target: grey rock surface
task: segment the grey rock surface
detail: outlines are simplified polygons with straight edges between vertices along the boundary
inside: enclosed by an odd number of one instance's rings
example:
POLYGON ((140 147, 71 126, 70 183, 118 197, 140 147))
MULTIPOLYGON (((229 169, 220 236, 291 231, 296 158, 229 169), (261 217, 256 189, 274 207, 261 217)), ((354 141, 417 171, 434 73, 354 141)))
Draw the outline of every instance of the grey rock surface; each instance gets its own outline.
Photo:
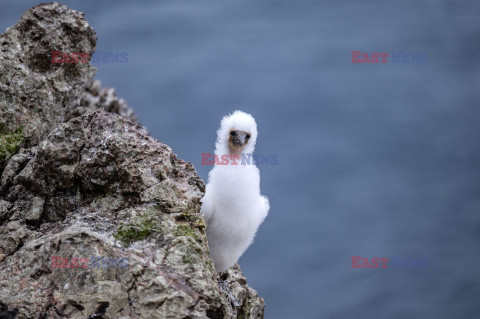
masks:
POLYGON ((92 54, 96 46, 95 32, 84 18, 83 14, 56 3, 50 3, 36 6, 25 12, 15 26, 9 28, 0 37, 0 126, 4 131, 13 132, 19 127, 23 127, 24 146, 32 146, 41 141, 55 125, 63 121, 65 110, 73 107, 78 104, 81 94, 94 77, 96 69, 88 63, 51 63, 52 52, 56 51, 72 53, 81 52, 92 54))
POLYGON ((209 258, 204 219, 200 212, 200 201, 206 188, 192 165, 178 158, 168 146, 151 137, 139 123, 125 101, 117 97, 113 89, 101 89, 99 81, 92 81, 96 70, 88 63, 48 65, 43 58, 54 50, 65 52, 93 52, 96 44, 95 33, 81 14, 57 3, 39 5, 27 11, 16 25, 8 29, 0 39, 0 318, 263 318, 264 301, 247 283, 238 265, 218 277, 209 258), (228 294, 218 286, 219 279, 226 283, 228 294))
POLYGON ((101 88, 101 82, 97 80, 94 80, 87 86, 84 92, 82 92, 79 104, 67 110, 65 119, 69 120, 74 117, 84 114, 87 112, 97 109, 102 108, 106 111, 116 113, 128 118, 133 121, 139 123, 136 116, 125 100, 118 97, 114 88, 101 88))

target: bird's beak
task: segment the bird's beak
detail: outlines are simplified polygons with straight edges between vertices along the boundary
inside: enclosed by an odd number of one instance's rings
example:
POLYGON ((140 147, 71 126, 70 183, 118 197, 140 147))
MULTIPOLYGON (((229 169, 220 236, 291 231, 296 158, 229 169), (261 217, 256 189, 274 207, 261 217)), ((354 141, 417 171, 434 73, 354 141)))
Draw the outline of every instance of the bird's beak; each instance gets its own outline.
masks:
POLYGON ((237 150, 243 148, 248 142, 247 133, 249 136, 249 133, 247 132, 240 131, 236 130, 232 130, 230 131, 229 140, 229 144, 232 149, 237 150))

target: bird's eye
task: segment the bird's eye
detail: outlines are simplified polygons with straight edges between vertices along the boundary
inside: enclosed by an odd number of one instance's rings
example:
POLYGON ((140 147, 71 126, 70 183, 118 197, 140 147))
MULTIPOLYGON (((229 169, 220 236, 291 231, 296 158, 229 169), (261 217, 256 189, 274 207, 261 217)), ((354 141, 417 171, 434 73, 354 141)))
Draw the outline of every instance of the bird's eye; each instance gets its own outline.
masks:
POLYGON ((246 134, 246 138, 249 139, 250 138, 250 134, 246 134))
POLYGON ((234 131, 230 131, 230 135, 233 136, 237 135, 236 134, 236 132, 234 131))

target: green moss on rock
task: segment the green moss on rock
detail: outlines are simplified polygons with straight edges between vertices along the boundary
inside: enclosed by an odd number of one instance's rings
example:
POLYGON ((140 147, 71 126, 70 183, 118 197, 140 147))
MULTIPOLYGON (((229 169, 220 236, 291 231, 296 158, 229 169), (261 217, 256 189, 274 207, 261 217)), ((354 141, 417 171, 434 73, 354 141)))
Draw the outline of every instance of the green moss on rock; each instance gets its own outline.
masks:
POLYGON ((188 226, 184 225, 179 225, 175 230, 174 235, 177 236, 185 236, 190 237, 194 239, 197 239, 197 235, 193 229, 188 226))
POLYGON ((161 223, 160 221, 155 219, 153 212, 149 210, 145 214, 140 216, 130 223, 129 224, 125 224, 119 227, 114 237, 116 239, 127 245, 132 243, 136 241, 142 240, 148 237, 156 230, 160 229, 161 223))
POLYGON ((183 255, 182 258, 182 262, 185 264, 194 264, 198 262, 199 261, 191 256, 193 255, 183 255))
POLYGON ((0 161, 5 161, 17 152, 20 146, 24 139, 23 132, 23 127, 19 127, 12 132, 8 132, 3 129, 3 127, 0 127, 0 161))

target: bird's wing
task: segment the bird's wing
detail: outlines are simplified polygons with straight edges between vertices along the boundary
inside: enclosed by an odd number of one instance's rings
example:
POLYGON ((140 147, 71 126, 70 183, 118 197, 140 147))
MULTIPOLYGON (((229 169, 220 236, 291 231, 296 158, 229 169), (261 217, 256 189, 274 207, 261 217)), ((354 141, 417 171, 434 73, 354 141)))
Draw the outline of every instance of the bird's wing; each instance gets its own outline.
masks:
POLYGON ((214 207, 212 189, 211 189, 208 184, 206 188, 205 194, 201 201, 202 203, 201 212, 206 218, 208 223, 209 219, 210 220, 214 213, 214 207))
POLYGON ((264 196, 261 196, 262 210, 262 223, 268 214, 270 207, 268 198, 264 196))

